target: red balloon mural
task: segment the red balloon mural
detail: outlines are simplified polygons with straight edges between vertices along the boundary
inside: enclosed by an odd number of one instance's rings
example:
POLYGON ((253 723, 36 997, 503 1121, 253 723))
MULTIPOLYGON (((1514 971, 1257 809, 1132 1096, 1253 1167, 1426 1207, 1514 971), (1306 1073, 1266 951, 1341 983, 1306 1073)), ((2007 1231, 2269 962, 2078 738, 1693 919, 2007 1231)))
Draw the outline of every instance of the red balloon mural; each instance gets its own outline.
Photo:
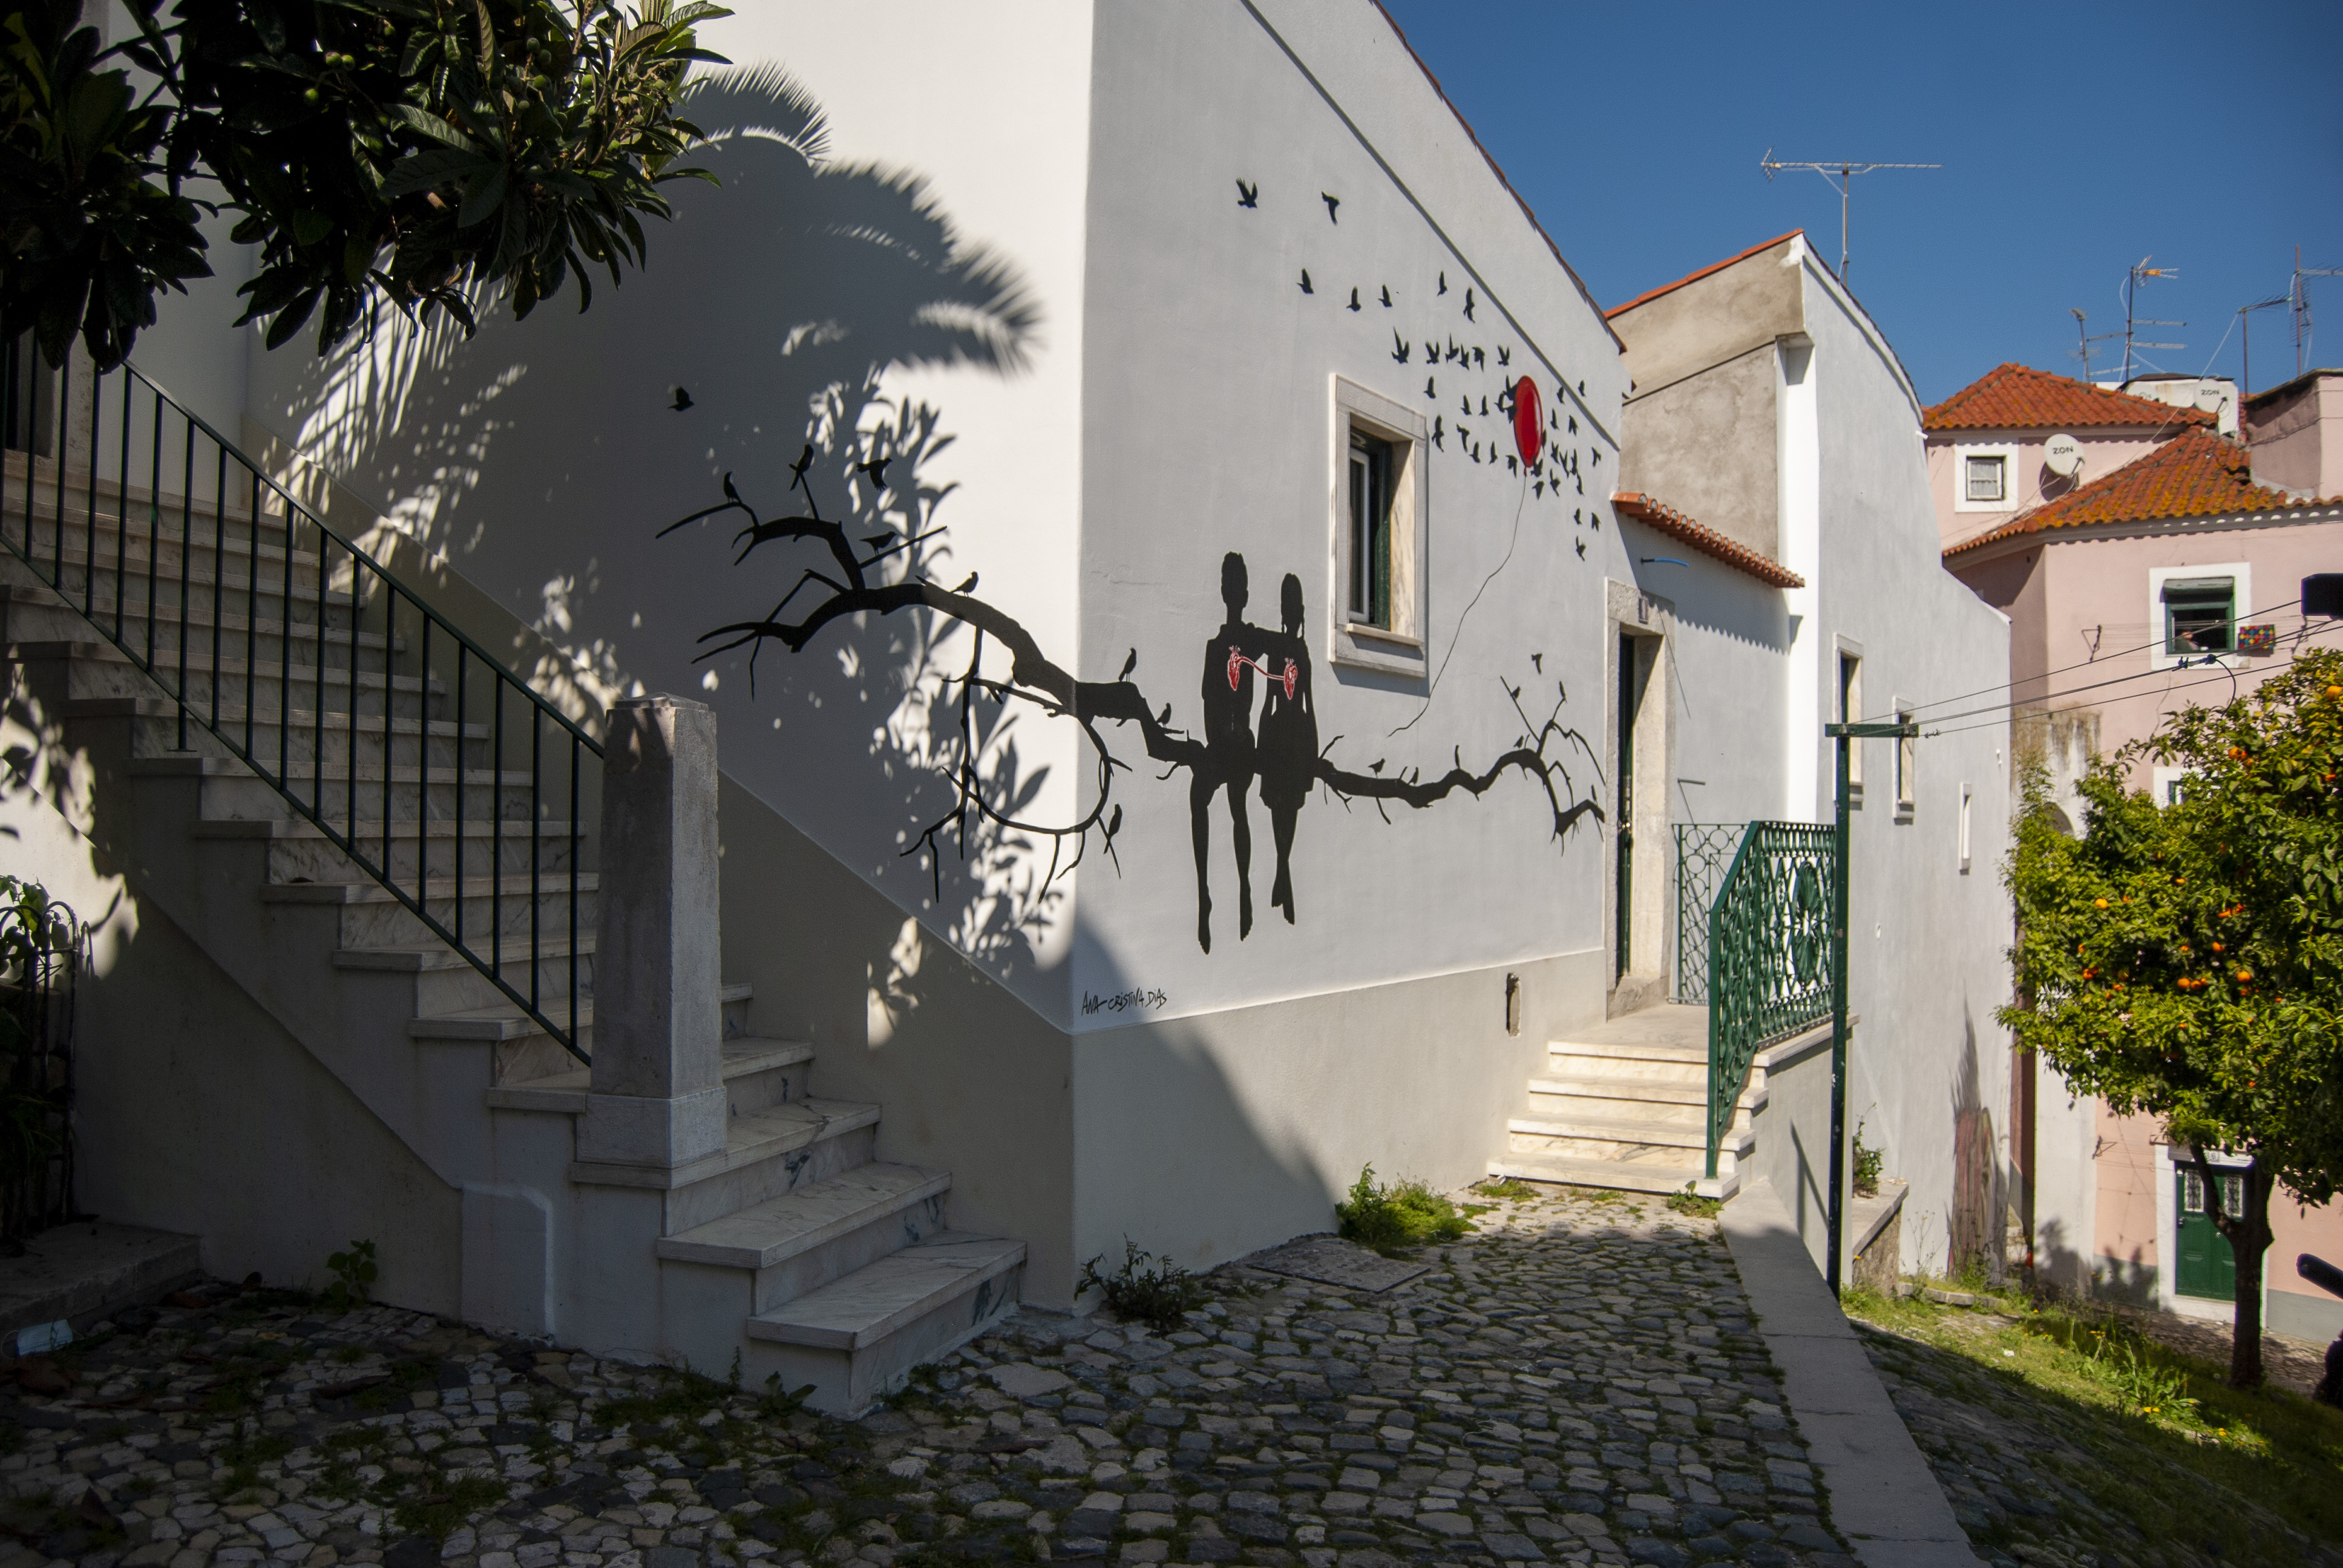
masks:
POLYGON ((1525 467, 1536 460, 1543 447, 1543 420, 1538 391, 1533 380, 1525 375, 1518 380, 1514 388, 1513 417, 1514 437, 1521 461, 1525 467))

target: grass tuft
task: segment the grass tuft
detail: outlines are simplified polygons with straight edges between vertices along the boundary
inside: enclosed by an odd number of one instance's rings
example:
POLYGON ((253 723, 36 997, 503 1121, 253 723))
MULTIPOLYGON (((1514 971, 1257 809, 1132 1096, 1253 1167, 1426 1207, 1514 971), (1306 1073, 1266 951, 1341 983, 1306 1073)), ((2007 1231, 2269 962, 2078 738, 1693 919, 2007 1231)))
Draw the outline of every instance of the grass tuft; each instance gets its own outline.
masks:
POLYGON ((1389 1185, 1374 1182, 1372 1164, 1365 1166, 1347 1201, 1336 1206, 1341 1235, 1390 1257, 1427 1243, 1457 1240, 1472 1231, 1471 1221, 1450 1200, 1436 1192, 1421 1180, 1406 1180, 1389 1185))
POLYGON ((1169 1332, 1180 1328, 1185 1312, 1202 1308, 1212 1302, 1213 1292, 1203 1281, 1166 1257, 1141 1250, 1126 1236, 1126 1257, 1121 1268, 1109 1273, 1099 1271, 1104 1255, 1091 1258, 1084 1266, 1079 1289, 1101 1291, 1108 1308, 1121 1317, 1144 1322, 1160 1332, 1169 1332))

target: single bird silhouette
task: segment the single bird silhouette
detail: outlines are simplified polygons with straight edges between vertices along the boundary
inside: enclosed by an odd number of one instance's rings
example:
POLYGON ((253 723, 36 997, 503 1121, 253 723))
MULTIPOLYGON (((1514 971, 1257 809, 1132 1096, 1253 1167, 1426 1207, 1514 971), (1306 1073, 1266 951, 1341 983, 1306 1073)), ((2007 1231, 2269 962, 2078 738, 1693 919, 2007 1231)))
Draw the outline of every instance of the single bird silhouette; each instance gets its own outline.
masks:
POLYGON ((1387 759, 1380 759, 1370 765, 1370 770, 1379 776, 1386 765, 1387 759))
POLYGON ((1235 181, 1240 194, 1239 206, 1243 208, 1252 209, 1257 208, 1258 187, 1257 182, 1250 183, 1241 178, 1235 181))
POLYGON ((1158 719, 1159 725, 1168 727, 1171 721, 1172 709, 1172 705, 1167 701, 1158 719))
POLYGON ((1510 347, 1501 346, 1499 356, 1500 367, 1510 366, 1510 347))
POLYGON ((1312 294, 1314 291, 1307 267, 1302 269, 1299 286, 1303 294, 1312 294))
POLYGON ((1542 674, 1542 651, 1532 654, 1534 668, 1537 672, 1542 674))
POLYGON ((672 411, 685 411, 694 407, 694 402, 686 389, 679 385, 672 387, 672 400, 669 406, 672 411))
POLYGON ((1484 350, 1476 346, 1472 351, 1473 357, 1476 367, 1485 368, 1486 358, 1484 350))
POLYGON ((1574 436, 1579 432, 1574 415, 1569 417, 1567 426, 1568 433, 1574 436))
POLYGON ((1473 288, 1468 286, 1465 292, 1464 313, 1468 320, 1473 319, 1475 305, 1473 288))
POLYGON ((1444 269, 1439 274, 1438 287, 1438 294, 1444 296, 1448 291, 1448 286, 1445 280, 1444 269))
POLYGON ((1434 378, 1428 377, 1425 388, 1425 396, 1429 398, 1436 397, 1434 383, 1434 378))
POLYGON ((1326 205, 1331 222, 1338 222, 1336 211, 1340 204, 1340 199, 1329 194, 1322 193, 1322 199, 1326 205))
POLYGON ((1354 313, 1363 308, 1359 297, 1358 288, 1354 285, 1351 290, 1351 295, 1347 308, 1354 313))
POLYGON ((1393 307, 1393 302, 1387 284, 1381 286, 1381 304, 1386 308, 1393 307))
POLYGON ((1138 663, 1138 656, 1134 647, 1130 652, 1117 678, 1118 681, 1127 681, 1138 663))
POLYGON ((1444 450, 1443 439, 1444 432, 1443 426, 1443 417, 1436 415, 1433 438, 1436 447, 1440 447, 1444 450))
MULTIPOLYGON (((790 469, 794 478, 801 479, 813 461, 815 449, 811 443, 806 443, 799 457, 790 469)), ((737 496, 730 489, 728 474, 726 490, 729 498, 738 499, 737 496)))
POLYGON ((886 488, 885 470, 892 459, 886 457, 880 457, 857 466, 875 491, 886 488))
POLYGON ((952 591, 957 594, 966 594, 974 590, 979 579, 979 573, 971 572, 969 578, 952 591))
POLYGON ((1577 555, 1581 559, 1584 558, 1586 552, 1585 541, 1582 538, 1574 540, 1577 555))
POLYGON ((1394 332, 1394 348, 1392 357, 1396 363, 1404 364, 1409 363, 1412 346, 1394 332))

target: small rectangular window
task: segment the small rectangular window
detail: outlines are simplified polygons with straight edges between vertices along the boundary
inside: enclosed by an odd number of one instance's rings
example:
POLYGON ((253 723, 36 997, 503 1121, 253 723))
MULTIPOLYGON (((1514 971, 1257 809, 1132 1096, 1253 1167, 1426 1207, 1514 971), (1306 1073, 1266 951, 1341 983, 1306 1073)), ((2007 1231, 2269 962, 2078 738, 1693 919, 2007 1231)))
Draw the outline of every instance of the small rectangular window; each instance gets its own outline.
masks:
POLYGON ((2168 656, 2234 651, 2235 582, 2231 578, 2167 578, 2161 589, 2165 616, 2165 650, 2168 656))
POLYGON ((2204 1184, 2202 1175, 2193 1169, 2184 1172, 2184 1211, 2189 1213, 2200 1213, 2206 1211, 2204 1184))
POLYGON ((2006 458, 2000 455, 1967 457, 1966 464, 1966 498, 1972 502, 2001 502, 2006 499, 2006 458))
MULTIPOLYGON (((1843 650, 1839 654, 1838 689, 1838 718, 1840 722, 1850 724, 1860 721, 1862 713, 1861 656, 1843 650)), ((1851 791, 1858 796, 1863 779, 1862 762, 1864 749, 1862 741, 1851 740, 1848 744, 1848 776, 1851 791)))
POLYGON ((1349 464, 1350 553, 1349 618, 1353 621, 1389 630, 1393 626, 1393 486, 1394 467, 1393 444, 1355 427, 1351 430, 1349 464))
MULTIPOLYGON (((1916 736, 1906 735, 1897 737, 1896 743, 1896 792, 1897 815, 1908 819, 1916 808, 1916 736)), ((1897 723, 1911 723, 1911 715, 1898 707, 1896 716, 1897 723)))

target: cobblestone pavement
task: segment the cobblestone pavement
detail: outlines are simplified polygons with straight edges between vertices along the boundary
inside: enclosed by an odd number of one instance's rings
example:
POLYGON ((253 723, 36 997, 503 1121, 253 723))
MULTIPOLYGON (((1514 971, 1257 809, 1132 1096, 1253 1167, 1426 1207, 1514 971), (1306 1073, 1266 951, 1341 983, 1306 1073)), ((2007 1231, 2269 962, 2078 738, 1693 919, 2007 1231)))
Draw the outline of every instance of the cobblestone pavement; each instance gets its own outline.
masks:
MULTIPOLYGON (((2140 1442, 2136 1432, 2099 1412, 1995 1374, 1961 1355, 1860 1323, 1857 1332, 1881 1378, 1981 1558, 1996 1568, 2198 1568, 2261 1563, 2343 1568, 2343 1551, 2320 1544, 2214 1479, 2140 1442)), ((1978 1332, 2010 1324, 2010 1319, 1979 1313, 1973 1323, 1951 1318, 1952 1327, 1978 1332)))
POLYGON ((0 1519, 0 1568, 166 1568, 379 1562, 402 1568, 711 1568, 859 1559, 874 1564, 1100 1558, 1117 1563, 1245 1563, 1270 1568, 1393 1568, 1403 1563, 1732 1563, 1848 1568, 1715 1222, 1583 1193, 1497 1206, 1473 1238, 1425 1253, 1431 1272, 1380 1295, 1357 1295, 1238 1269, 1213 1277, 1223 1294, 1176 1332, 1026 1311, 860 1422, 819 1419, 755 1390, 498 1339, 387 1307, 330 1313, 307 1297, 225 1286, 136 1311, 57 1356, 19 1362, 0 1402, 7 1512, 0 1519))

